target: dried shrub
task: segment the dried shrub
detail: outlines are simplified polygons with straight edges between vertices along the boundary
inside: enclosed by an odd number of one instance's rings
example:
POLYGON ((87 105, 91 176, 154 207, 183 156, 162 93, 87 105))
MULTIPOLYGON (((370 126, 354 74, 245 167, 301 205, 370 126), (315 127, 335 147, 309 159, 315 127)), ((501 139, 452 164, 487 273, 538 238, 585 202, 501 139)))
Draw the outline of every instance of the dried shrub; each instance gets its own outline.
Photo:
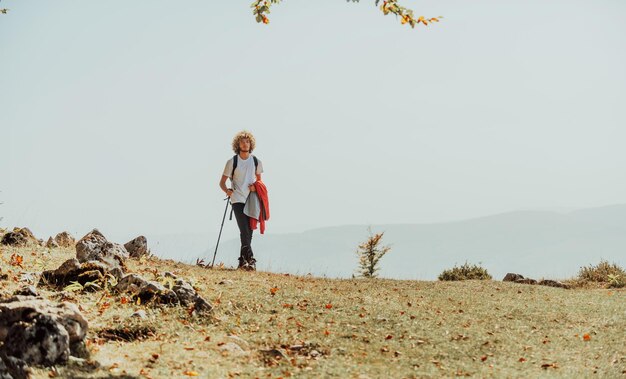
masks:
POLYGON ((466 262, 466 263, 459 267, 455 266, 451 269, 443 271, 438 277, 439 280, 444 281, 476 280, 491 280, 492 276, 488 273, 486 269, 480 266, 475 264, 471 265, 466 262))
POLYGON ((615 263, 610 263, 606 260, 602 260, 596 265, 584 266, 580 268, 577 279, 580 283, 586 283, 593 282, 606 284, 607 287, 620 288, 626 286, 626 271, 621 267, 615 263))

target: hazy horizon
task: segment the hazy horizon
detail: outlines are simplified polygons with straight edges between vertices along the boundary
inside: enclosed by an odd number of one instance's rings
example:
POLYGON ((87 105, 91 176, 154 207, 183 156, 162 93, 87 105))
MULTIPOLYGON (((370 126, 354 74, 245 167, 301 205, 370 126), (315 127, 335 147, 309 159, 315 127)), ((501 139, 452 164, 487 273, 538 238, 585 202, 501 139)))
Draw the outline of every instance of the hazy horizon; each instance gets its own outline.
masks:
MULTIPOLYGON (((106 2, 30 2, 3 0, 10 13, 0 16, 0 201, 0 227, 27 226, 41 237, 67 230, 80 236, 95 227, 115 238, 172 233, 204 233, 210 241, 218 234, 225 198, 217 185, 227 159, 231 158, 230 139, 243 128, 257 135, 256 155, 263 161, 272 210, 267 234, 304 231, 323 226, 446 222, 524 209, 579 209, 626 203, 626 149, 626 49, 626 3, 619 1, 475 1, 402 2, 420 15, 445 17, 440 23, 411 30, 364 0, 357 4, 334 0, 311 2, 288 0, 273 7, 269 26, 255 23, 248 3, 190 1, 183 3, 114 0, 106 2)), ((223 239, 237 236, 233 222, 226 224, 223 239)))

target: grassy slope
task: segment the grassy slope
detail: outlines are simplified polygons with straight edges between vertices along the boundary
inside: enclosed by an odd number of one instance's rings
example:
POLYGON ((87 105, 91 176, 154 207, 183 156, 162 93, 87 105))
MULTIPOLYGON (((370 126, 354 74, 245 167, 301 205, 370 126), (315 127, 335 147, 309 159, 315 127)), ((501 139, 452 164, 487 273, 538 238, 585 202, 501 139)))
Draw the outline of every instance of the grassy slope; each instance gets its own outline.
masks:
MULTIPOLYGON (((103 296, 103 292, 71 294, 90 322, 89 343, 93 359, 101 364, 99 369, 59 368, 60 376, 102 377, 118 376, 165 378, 197 373, 201 377, 310 377, 369 378, 434 377, 464 375, 483 377, 624 377, 626 370, 626 291, 597 289, 571 290, 488 281, 448 282, 426 282, 383 280, 334 280, 257 272, 251 273, 219 269, 211 270, 153 258, 129 263, 131 270, 152 279, 151 270, 170 271, 194 281, 200 293, 216 307, 209 317, 188 316, 186 309, 122 303, 118 295, 103 296), (150 326, 155 329, 154 335, 132 342, 109 341, 96 335, 101 328, 150 326), (238 342, 248 353, 241 355, 221 350, 234 334, 247 342, 238 342), (129 316, 138 309, 145 309, 149 317, 143 321, 129 316), (261 350, 280 350, 287 358, 276 359, 261 350), (294 345, 305 345, 300 351, 286 349, 294 345), (273 296, 270 288, 278 288, 273 296)), ((71 249, 13 248, 1 247, 1 273, 9 273, 9 280, 0 282, 4 294, 18 287, 19 272, 54 268, 75 254, 71 249), (12 252, 24 256, 23 269, 8 265, 12 252)), ((60 294, 40 287, 42 296, 58 300, 60 294)), ((49 369, 36 369, 35 377, 48 378, 49 369)))

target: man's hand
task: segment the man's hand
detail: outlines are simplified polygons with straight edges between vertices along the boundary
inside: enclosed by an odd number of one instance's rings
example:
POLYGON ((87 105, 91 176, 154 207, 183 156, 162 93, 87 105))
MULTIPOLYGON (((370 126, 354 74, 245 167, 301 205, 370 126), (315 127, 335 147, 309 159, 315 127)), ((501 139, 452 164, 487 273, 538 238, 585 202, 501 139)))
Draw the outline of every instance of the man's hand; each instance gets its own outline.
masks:
POLYGON ((254 184, 253 184, 249 186, 249 190, 252 192, 256 192, 256 188, 255 188, 254 184))
POLYGON ((228 190, 227 188, 226 194, 228 198, 229 196, 229 199, 232 195, 234 191, 233 190, 229 188, 228 190))

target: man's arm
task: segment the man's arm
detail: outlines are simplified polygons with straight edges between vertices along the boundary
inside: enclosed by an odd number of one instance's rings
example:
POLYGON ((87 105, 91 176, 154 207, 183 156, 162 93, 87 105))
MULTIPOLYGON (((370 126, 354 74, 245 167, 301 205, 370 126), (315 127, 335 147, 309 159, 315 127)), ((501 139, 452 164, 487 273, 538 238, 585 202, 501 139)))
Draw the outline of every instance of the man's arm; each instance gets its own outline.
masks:
POLYGON ((230 177, 223 175, 222 176, 219 184, 221 189, 225 192, 225 194, 229 197, 232 195, 233 191, 233 190, 228 188, 226 185, 226 180, 230 177))
MULTIPOLYGON (((256 188, 255 188, 254 184, 252 184, 249 186, 249 190, 252 192, 256 192, 256 188)), ((261 181, 261 174, 256 174, 256 179, 257 181, 261 181)))

